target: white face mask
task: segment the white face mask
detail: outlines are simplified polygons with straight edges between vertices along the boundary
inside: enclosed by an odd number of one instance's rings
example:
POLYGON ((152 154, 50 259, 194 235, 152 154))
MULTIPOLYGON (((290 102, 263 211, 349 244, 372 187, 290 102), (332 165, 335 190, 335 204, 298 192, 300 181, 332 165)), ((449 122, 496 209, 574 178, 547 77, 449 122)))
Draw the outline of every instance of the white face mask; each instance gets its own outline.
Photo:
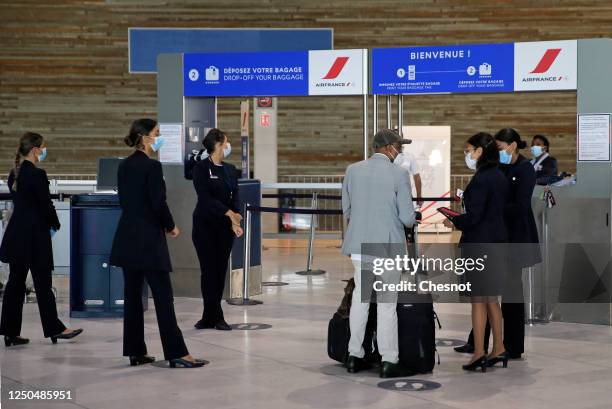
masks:
POLYGON ((477 164, 477 159, 473 159, 470 152, 467 152, 465 156, 465 162, 468 168, 472 170, 476 170, 477 164))
POLYGON ((400 154, 400 152, 398 152, 396 148, 392 145, 389 146, 398 154, 394 157, 396 158, 391 159, 390 157, 390 159, 392 163, 396 163, 396 161, 400 154))

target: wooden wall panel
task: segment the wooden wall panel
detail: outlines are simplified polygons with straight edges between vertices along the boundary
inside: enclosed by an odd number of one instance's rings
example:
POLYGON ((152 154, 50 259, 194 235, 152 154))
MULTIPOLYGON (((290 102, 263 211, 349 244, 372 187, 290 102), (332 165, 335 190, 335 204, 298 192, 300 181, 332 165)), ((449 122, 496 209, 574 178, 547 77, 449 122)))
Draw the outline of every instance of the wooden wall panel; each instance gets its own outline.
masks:
MULTIPOLYGON (((128 154, 121 141, 131 120, 143 116, 155 116, 156 86, 154 75, 128 75, 127 30, 130 26, 153 27, 333 27, 335 48, 496 42, 605 37, 612 36, 612 1, 545 0, 541 1, 427 0, 337 0, 333 2, 316 0, 249 0, 205 1, 151 0, 80 1, 62 0, 14 1, 2 0, 0 26, 0 172, 10 169, 18 136, 26 129, 43 133, 49 141, 49 156, 44 165, 50 173, 90 173, 95 171, 95 157, 128 154)), ((494 131, 505 126, 514 126, 526 137, 538 132, 550 135, 561 169, 573 171, 575 152, 575 93, 570 93, 468 95, 405 97, 405 124, 450 124, 453 128, 453 173, 466 173, 461 152, 464 140, 478 130, 494 131)), ((342 173, 347 164, 361 158, 361 100, 357 97, 340 98, 283 98, 279 104, 279 173, 284 174, 315 174, 342 173)), ((220 101, 220 125, 238 139, 238 99, 220 101)))

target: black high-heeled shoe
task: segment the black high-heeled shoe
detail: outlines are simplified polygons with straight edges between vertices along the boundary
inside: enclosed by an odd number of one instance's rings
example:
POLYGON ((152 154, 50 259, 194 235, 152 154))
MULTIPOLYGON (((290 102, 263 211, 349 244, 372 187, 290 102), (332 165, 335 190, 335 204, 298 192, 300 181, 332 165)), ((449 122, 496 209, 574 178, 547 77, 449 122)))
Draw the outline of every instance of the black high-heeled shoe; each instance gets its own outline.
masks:
POLYGON ((505 351, 494 357, 488 358, 487 359, 487 365, 488 367, 492 367, 496 365, 497 363, 502 362, 503 366, 503 368, 507 368, 508 367, 509 353, 505 351))
POLYGON ((146 355, 141 355, 143 356, 131 356, 129 357, 130 365, 132 366, 136 366, 146 364, 154 363, 155 361, 155 357, 146 355))
POLYGON ((467 343, 461 346, 457 346, 453 348, 455 352, 462 353, 468 353, 473 354, 474 352, 474 345, 470 344, 471 343, 467 343))
POLYGON ((189 361, 182 358, 175 358, 177 359, 173 359, 169 360, 169 364, 170 368, 182 367, 183 368, 195 368, 204 366, 205 362, 197 359, 194 360, 196 361, 189 361))
POLYGON ((486 372, 488 364, 487 356, 485 355, 484 355, 479 358, 468 364, 462 366, 463 369, 467 371, 474 371, 478 370, 479 367, 483 373, 486 372))
POLYGON ((53 344, 57 344, 57 340, 60 339, 71 339, 79 335, 83 332, 83 329, 79 328, 72 331, 68 333, 61 333, 57 335, 53 336, 50 337, 53 344))
POLYGON ((217 322, 216 326, 215 324, 215 328, 216 330, 225 331, 231 331, 232 329, 232 328, 226 321, 222 319, 221 321, 217 322))
POLYGON ((29 339, 20 337, 21 336, 5 336, 4 338, 5 346, 8 347, 15 345, 22 345, 27 344, 29 343, 29 339))

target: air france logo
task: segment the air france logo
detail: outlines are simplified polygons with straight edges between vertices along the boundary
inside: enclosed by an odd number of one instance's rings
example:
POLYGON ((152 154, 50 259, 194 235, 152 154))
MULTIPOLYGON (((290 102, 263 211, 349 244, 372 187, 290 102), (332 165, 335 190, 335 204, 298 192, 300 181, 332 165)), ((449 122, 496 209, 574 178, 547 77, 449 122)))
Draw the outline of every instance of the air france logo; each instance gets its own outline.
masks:
POLYGON ((344 81, 336 80, 340 75, 342 73, 350 58, 346 56, 342 56, 336 58, 327 73, 322 77, 322 81, 315 83, 315 87, 342 87, 346 88, 351 87, 355 85, 355 83, 350 81, 344 81))
POLYGON ((337 78, 339 76, 349 59, 349 57, 339 57, 337 58, 336 58, 329 71, 328 72, 322 79, 327 79, 329 80, 337 78))
POLYGON ((548 71, 553 64, 560 53, 562 49, 557 48, 555 49, 548 49, 543 56, 537 65, 530 73, 533 74, 542 74, 548 71))
POLYGON ((522 82, 527 83, 539 83, 568 81, 568 77, 565 75, 560 75, 556 74, 552 75, 544 76, 551 68, 562 51, 562 48, 553 48, 551 49, 547 49, 533 70, 529 72, 530 75, 522 78, 522 82))

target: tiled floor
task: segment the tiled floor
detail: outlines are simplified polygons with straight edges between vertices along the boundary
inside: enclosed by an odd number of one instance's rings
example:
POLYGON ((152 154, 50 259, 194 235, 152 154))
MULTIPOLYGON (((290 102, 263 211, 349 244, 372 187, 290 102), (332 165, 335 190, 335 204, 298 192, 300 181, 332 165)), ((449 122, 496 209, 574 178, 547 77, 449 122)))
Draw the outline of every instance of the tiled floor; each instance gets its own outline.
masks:
MULTIPOLYGON (((272 325, 270 329, 224 332, 194 330, 193 325, 201 312, 200 299, 176 298, 178 318, 189 348, 194 355, 211 361, 206 367, 192 370, 171 370, 156 366, 129 367, 121 354, 122 323, 119 319, 68 319, 65 288, 60 286, 60 309, 64 320, 74 327, 84 327, 85 333, 73 341, 53 345, 42 337, 36 304, 26 304, 23 334, 33 340, 27 347, 1 348, 3 408, 129 408, 283 408, 325 409, 342 408, 411 408, 420 409, 443 408, 503 408, 607 409, 612 407, 612 328, 602 326, 556 323, 528 328, 526 360, 510 362, 509 369, 498 368, 487 373, 464 373, 460 367, 467 357, 452 352, 452 347, 440 347, 441 365, 436 367, 433 374, 414 377, 441 384, 437 390, 391 391, 377 387, 381 381, 373 371, 351 375, 326 355, 327 323, 340 301, 344 279, 352 276, 350 261, 341 257, 337 248, 331 245, 316 248, 315 266, 327 270, 325 275, 313 277, 298 276, 292 272, 303 269, 306 257, 304 248, 276 247, 268 246, 264 253, 264 280, 281 279, 291 284, 283 287, 265 287, 261 305, 249 307, 223 306, 229 323, 262 323, 272 325), (29 402, 8 401, 8 391, 71 387, 76 400, 71 403, 29 402)), ((437 334, 439 338, 456 339, 464 337, 469 326, 469 305, 436 305, 444 328, 437 334)), ((153 355, 162 356, 154 312, 146 312, 146 328, 149 350, 153 355)), ((419 387, 419 383, 411 378, 394 381, 396 388, 419 387)))

